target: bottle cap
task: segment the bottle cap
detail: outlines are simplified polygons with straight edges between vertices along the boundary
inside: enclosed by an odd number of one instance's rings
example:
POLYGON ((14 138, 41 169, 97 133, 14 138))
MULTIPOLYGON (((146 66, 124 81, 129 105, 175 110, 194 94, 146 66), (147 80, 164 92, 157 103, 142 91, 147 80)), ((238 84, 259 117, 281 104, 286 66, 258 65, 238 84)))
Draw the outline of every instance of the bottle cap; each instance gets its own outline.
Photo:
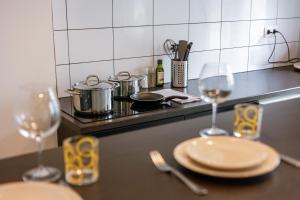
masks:
POLYGON ((157 62, 157 64, 162 64, 163 63, 162 59, 158 59, 157 62))

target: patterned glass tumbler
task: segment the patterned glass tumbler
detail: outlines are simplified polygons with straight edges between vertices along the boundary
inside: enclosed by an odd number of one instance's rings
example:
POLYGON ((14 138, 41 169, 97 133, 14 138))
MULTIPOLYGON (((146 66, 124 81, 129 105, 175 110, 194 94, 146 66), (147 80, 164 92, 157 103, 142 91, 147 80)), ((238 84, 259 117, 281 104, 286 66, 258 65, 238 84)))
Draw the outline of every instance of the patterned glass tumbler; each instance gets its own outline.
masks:
POLYGON ((93 183, 97 181, 99 176, 99 143, 97 138, 90 136, 74 136, 76 137, 71 137, 64 140, 63 145, 64 154, 65 174, 65 178, 67 182, 73 185, 87 185, 93 183))
POLYGON ((253 140, 259 139, 260 135, 262 119, 263 109, 260 105, 252 104, 237 104, 234 108, 234 133, 233 133, 235 137, 243 138, 253 140))

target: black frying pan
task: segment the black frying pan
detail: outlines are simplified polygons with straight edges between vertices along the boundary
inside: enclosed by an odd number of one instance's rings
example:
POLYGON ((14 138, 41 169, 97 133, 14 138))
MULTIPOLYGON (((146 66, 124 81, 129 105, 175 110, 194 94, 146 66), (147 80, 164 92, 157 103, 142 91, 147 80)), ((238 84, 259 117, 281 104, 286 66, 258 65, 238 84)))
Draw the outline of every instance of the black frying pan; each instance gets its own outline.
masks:
POLYGON ((144 92, 140 93, 133 94, 129 97, 135 102, 133 103, 137 103, 142 104, 140 103, 147 104, 160 104, 164 102, 167 102, 171 100, 176 98, 181 99, 186 99, 189 97, 183 96, 170 96, 165 98, 163 95, 155 93, 147 92, 144 92))

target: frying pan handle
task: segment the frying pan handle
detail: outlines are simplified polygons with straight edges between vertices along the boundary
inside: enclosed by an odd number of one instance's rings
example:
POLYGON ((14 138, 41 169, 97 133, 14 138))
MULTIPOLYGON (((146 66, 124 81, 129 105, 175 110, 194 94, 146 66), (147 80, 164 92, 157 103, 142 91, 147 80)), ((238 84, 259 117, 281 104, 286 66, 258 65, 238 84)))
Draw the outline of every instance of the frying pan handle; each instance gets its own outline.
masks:
POLYGON ((164 101, 165 102, 167 102, 173 99, 176 99, 174 98, 185 100, 183 99, 188 99, 188 97, 187 96, 183 96, 173 95, 175 96, 170 96, 165 98, 164 101))

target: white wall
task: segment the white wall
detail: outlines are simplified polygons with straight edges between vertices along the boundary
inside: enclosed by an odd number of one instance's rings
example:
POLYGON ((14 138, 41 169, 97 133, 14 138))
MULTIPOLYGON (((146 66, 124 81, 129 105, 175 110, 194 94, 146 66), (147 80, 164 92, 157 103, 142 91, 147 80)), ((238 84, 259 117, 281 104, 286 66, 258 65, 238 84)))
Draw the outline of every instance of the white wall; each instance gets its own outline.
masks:
MULTIPOLYGON (((28 82, 43 82, 50 85, 55 85, 55 66, 54 57, 51 6, 51 0, 0 0, 0 67, 1 71, 0 82, 0 90, 1 88, 0 100, 0 158, 21 154, 33 151, 36 149, 35 143, 25 139, 18 134, 13 122, 12 109, 13 111, 13 99, 17 94, 18 86, 28 82)), ((55 145, 55 138, 51 138, 46 146, 51 147, 55 145)))

